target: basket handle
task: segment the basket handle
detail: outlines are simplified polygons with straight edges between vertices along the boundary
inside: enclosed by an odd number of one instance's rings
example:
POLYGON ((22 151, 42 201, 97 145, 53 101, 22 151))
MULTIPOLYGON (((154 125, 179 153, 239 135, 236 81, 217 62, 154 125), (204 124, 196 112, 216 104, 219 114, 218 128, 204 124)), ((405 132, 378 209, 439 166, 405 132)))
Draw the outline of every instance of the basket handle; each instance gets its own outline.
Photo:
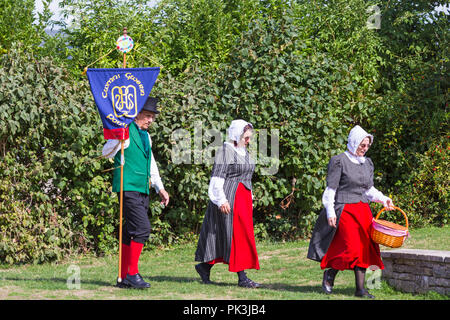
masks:
MULTIPOLYGON (((408 231, 408 220, 407 216, 403 210, 398 207, 393 206, 391 207, 401 212, 403 215, 405 219, 406 223, 406 228, 408 231)), ((388 208, 384 207, 377 213, 377 214, 375 218, 375 219, 379 219, 378 218, 382 212, 386 210, 388 208)))

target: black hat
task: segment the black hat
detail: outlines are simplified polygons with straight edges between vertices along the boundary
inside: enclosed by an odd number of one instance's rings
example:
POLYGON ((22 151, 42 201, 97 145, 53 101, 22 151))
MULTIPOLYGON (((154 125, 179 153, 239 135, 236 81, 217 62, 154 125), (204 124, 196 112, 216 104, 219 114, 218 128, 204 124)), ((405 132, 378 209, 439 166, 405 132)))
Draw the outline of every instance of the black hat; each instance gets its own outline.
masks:
POLYGON ((161 112, 157 110, 157 106, 158 98, 152 97, 148 97, 148 98, 145 103, 142 109, 142 110, 146 110, 152 112, 156 114, 158 114, 161 112))

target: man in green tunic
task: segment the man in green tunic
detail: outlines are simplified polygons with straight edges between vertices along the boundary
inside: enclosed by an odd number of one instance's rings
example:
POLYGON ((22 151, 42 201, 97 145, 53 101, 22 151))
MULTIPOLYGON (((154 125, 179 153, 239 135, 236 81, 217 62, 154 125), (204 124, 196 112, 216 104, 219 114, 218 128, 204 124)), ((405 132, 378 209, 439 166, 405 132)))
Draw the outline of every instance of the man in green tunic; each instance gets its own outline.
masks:
MULTIPOLYGON (((157 165, 152 153, 150 136, 147 131, 158 113, 156 98, 149 97, 140 113, 136 117, 129 127, 129 137, 124 144, 123 189, 123 206, 124 220, 122 242, 122 262, 121 277, 123 281, 120 287, 147 288, 151 285, 144 281, 138 271, 138 262, 144 243, 148 240, 150 233, 150 222, 148 217, 149 197, 149 188, 153 187, 161 198, 163 206, 169 204, 169 196, 162 183, 157 165)), ((114 157, 114 161, 113 192, 120 193, 121 155, 120 151, 121 147, 120 140, 108 140, 103 149, 103 156, 110 158, 114 157)))

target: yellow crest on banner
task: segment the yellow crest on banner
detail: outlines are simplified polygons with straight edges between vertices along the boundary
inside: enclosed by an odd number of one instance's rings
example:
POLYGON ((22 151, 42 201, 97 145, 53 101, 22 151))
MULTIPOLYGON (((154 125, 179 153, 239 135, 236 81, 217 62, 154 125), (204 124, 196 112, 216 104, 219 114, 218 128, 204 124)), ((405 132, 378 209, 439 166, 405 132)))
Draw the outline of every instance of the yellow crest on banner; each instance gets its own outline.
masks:
POLYGON ((117 118, 124 117, 122 116, 133 118, 137 115, 137 92, 136 87, 132 85, 126 86, 117 86, 113 87, 111 91, 113 103, 113 107, 114 113, 117 118))

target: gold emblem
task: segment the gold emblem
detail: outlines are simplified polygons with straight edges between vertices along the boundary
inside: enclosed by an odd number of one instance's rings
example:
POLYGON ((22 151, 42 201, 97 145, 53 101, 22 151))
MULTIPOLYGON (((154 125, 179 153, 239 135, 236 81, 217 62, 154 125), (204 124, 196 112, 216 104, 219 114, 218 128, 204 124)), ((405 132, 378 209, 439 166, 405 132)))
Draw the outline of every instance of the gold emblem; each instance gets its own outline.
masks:
POLYGON ((117 118, 124 117, 134 118, 137 114, 137 96, 136 87, 132 85, 126 86, 117 86, 113 87, 111 91, 113 106, 114 113, 117 118))

